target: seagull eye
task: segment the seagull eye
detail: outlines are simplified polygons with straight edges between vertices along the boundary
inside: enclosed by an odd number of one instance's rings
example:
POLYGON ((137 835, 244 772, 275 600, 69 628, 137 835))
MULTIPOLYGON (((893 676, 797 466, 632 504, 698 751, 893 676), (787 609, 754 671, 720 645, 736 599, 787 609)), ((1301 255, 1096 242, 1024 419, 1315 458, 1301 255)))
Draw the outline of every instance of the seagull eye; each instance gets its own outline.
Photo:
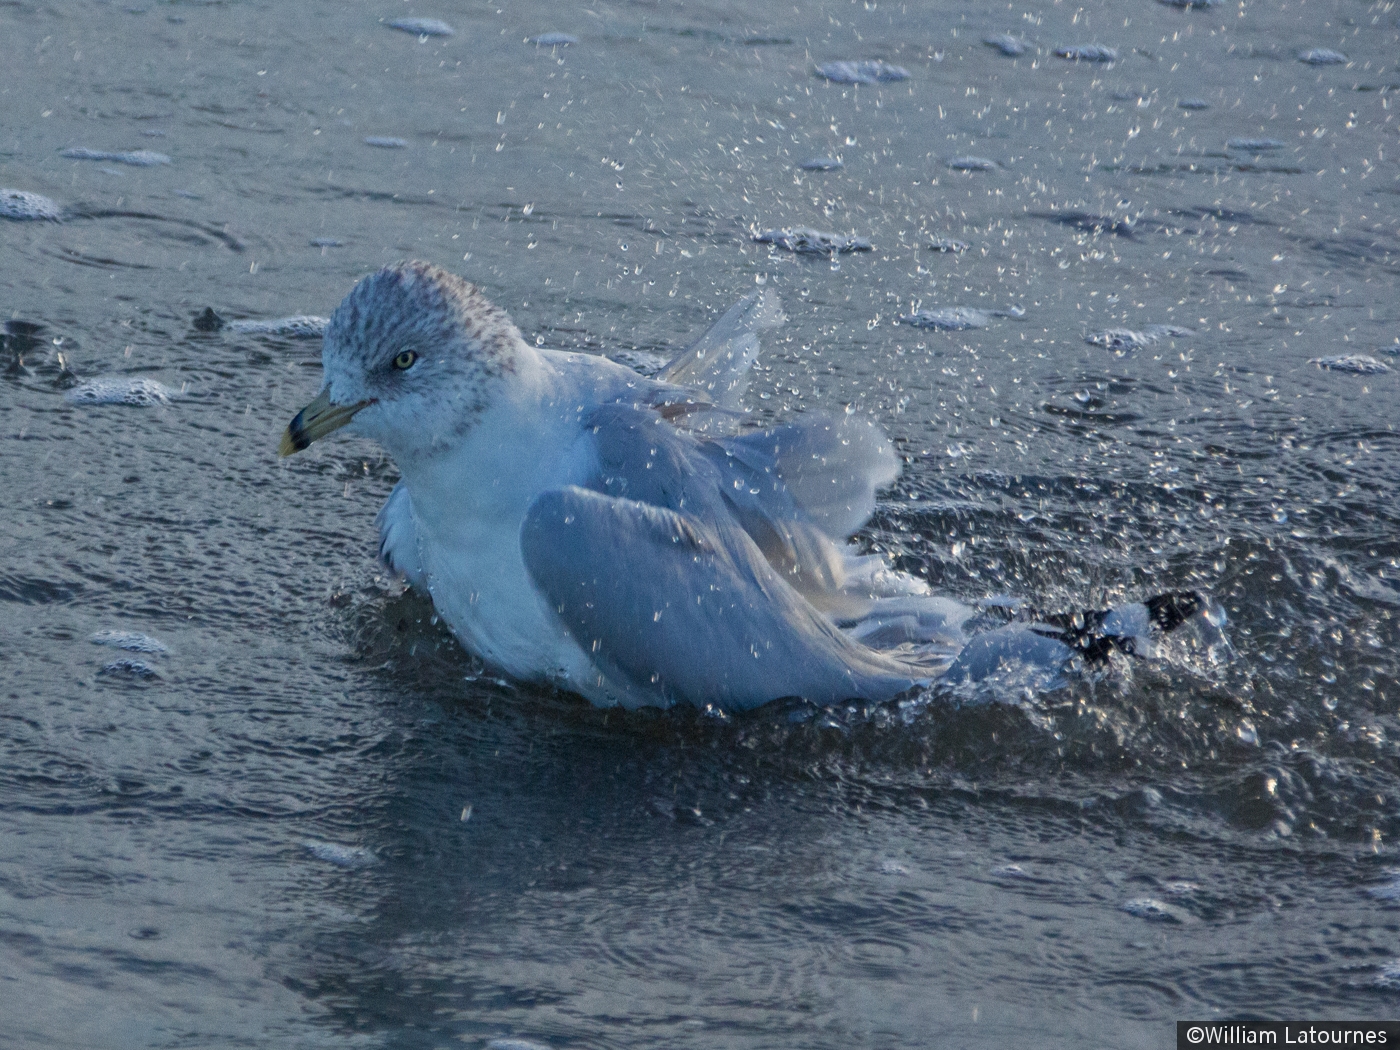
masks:
POLYGON ((399 370, 406 370, 411 367, 417 360, 418 356, 416 352, 412 350, 405 350, 397 354, 393 360, 393 367, 399 370))

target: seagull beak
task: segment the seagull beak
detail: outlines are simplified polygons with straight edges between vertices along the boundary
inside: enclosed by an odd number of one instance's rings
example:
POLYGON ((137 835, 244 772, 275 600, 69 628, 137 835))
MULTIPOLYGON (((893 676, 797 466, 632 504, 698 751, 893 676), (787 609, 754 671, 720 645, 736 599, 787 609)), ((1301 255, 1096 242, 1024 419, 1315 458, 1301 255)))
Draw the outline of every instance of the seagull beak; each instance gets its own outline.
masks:
POLYGON ((297 413, 283 434, 279 448, 279 456, 286 457, 306 448, 314 441, 324 437, 347 424, 358 412, 373 402, 368 400, 351 405, 336 405, 331 402, 328 390, 323 390, 314 400, 297 413))

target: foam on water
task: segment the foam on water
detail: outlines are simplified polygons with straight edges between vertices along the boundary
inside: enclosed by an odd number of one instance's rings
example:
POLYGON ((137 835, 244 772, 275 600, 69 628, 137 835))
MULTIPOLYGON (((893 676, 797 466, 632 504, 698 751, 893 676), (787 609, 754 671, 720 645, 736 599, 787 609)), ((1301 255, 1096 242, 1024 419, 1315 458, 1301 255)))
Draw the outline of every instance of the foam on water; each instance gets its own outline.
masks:
POLYGON ((985 37, 983 41, 984 44, 997 50, 1007 57, 1015 57, 1025 53, 1026 45, 1022 39, 1010 34, 996 34, 985 37))
POLYGON ((863 252, 872 250, 871 241, 856 236, 831 233, 809 228, 783 229, 767 230, 753 235, 753 241, 760 243, 767 243, 796 253, 826 255, 837 253, 863 252))
POLYGON ((1078 62, 1105 63, 1117 62, 1119 56, 1118 51, 1113 48, 1100 45, 1089 44, 1085 45, 1063 46, 1055 49, 1055 54, 1060 57, 1078 62))
POLYGON ((139 680, 151 680, 161 677, 155 669, 145 662, 130 658, 122 658, 103 665, 98 672, 100 675, 139 680))
POLYGON ((1126 901, 1120 906, 1121 910, 1133 916, 1155 922, 1184 923, 1191 921, 1190 913, 1179 907, 1153 898, 1137 898, 1126 901))
POLYGON ((1357 353, 1312 358, 1309 362, 1325 370, 1343 372, 1359 375, 1376 375, 1390 372, 1390 366, 1371 356, 1357 353))
POLYGON ((955 170, 971 172, 991 171, 998 170, 1000 166, 995 160, 974 156, 961 156, 954 158, 948 162, 948 168, 955 170))
POLYGON ((1115 350, 1128 350, 1137 349, 1154 344, 1166 338, 1177 338, 1194 334, 1194 330, 1183 326, 1159 324, 1152 324, 1138 330, 1123 328, 1113 328, 1089 334, 1086 338, 1087 343, 1115 350))
POLYGON ((871 84, 906 80, 910 75, 908 70, 900 66, 888 64, 880 60, 870 60, 856 61, 843 60, 821 64, 816 67, 816 74, 833 82, 847 84, 871 84))
POLYGON ((92 406, 101 405, 126 405, 146 407, 168 403, 171 393, 169 389, 157 381, 146 378, 120 378, 113 377, 87 380, 65 392, 65 400, 74 405, 92 406))
POLYGON ((376 863, 377 858, 372 851, 366 848, 316 840, 306 840, 301 844, 311 855, 318 859, 342 868, 353 869, 368 867, 376 863))
POLYGON ((1331 49, 1323 48, 1315 48, 1300 51, 1297 56, 1299 61, 1311 65, 1321 65, 1344 64, 1349 61, 1345 54, 1331 49))
POLYGON ((422 37, 448 37, 454 35, 455 31, 452 26, 444 21, 430 18, 403 17, 385 23, 388 27, 422 37))
POLYGON ((172 159, 164 154, 147 150, 113 152, 93 150, 86 148, 76 147, 61 150, 60 155, 69 159, 111 162, 140 167, 171 165, 172 159))
POLYGON ((60 221, 63 217, 63 210, 60 205, 48 198, 32 192, 9 188, 0 188, 0 217, 19 221, 34 220, 60 221))
POLYGON ((164 654, 168 652, 168 646, 156 639, 143 633, 110 629, 96 632, 88 639, 93 643, 135 652, 151 654, 164 654))

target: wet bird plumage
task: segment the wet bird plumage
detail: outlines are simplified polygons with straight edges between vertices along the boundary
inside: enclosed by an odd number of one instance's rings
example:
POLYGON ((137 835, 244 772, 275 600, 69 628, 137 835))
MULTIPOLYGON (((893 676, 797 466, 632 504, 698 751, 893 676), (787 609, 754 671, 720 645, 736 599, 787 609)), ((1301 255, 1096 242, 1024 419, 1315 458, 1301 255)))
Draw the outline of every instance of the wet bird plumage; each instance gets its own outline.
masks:
POLYGON ((883 700, 941 676, 982 678, 1010 660, 1058 667, 1087 643, 1055 624, 1012 624, 980 634, 971 647, 963 629, 976 609, 929 593, 928 585, 845 543, 873 512, 875 491, 898 477, 896 460, 884 434, 863 416, 809 416, 769 430, 743 430, 739 404, 762 329, 782 322, 775 298, 761 293, 742 301, 652 380, 601 357, 529 347, 506 315, 469 283, 430 264, 406 261, 361 280, 331 317, 325 336, 323 392, 290 425, 281 450, 287 455, 341 427, 382 444, 403 473, 378 518, 382 561, 427 595, 455 636, 490 665, 514 679, 559 685, 602 705, 646 706, 684 702, 746 709, 789 694, 824 703, 852 697, 883 700))

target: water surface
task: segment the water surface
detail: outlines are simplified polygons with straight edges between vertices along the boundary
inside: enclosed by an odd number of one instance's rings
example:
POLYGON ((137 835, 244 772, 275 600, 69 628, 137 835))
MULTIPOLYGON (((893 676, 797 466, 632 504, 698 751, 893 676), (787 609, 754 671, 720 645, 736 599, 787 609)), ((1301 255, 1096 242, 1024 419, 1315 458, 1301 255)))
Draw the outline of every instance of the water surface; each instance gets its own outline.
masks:
POLYGON ((0 975, 0 1031, 28 1046, 478 1045, 505 1035, 563 1047, 1170 1046, 1177 1017, 1395 1017, 1400 993, 1397 617, 1400 612, 1400 357, 1396 6, 1352 0, 1179 9, 1158 3, 666 3, 478 5, 21 1, 0 6, 0 185, 58 201, 65 221, 1 221, 6 525, 0 545, 0 975), (816 711, 789 703, 739 718, 684 712, 623 715, 494 681, 375 565, 373 515, 397 476, 374 446, 339 439, 278 462, 277 435, 320 384, 316 342, 194 328, 205 307, 233 320, 328 314, 359 277, 404 256, 431 259, 481 284, 540 345, 670 354, 757 284, 780 291, 792 321, 768 343, 749 398, 759 419, 852 406, 881 420, 906 462, 861 542, 965 601, 1014 592, 1047 609, 1081 608, 1187 587, 1206 590, 1229 612, 1228 643, 1201 631, 1040 696, 1004 683, 974 694, 816 711), (831 258, 793 255, 751 237, 786 225, 869 239, 874 251, 831 258), (158 381, 171 399, 144 407, 72 404, 65 391, 92 379, 158 381), (980 329, 940 333, 897 323, 915 310, 958 306, 1007 313, 980 329), (817 78, 816 64, 869 59, 907 69, 908 80, 854 86, 817 78), (1155 325, 1194 330, 1119 353, 1085 340, 1097 331, 1155 325), (1361 353, 1391 367, 1368 376, 1318 368, 1313 359, 1361 353), (88 640, 100 631, 141 632, 169 650, 135 653, 88 640), (164 153, 170 165, 72 159, 63 150, 164 153), (447 21, 454 35, 416 36, 385 25, 406 16, 447 21), (1057 47, 1112 46, 1116 63, 1066 62, 1057 47), (1346 64, 1306 65, 1295 54, 1319 46, 1346 54, 1346 64), (1009 31, 1027 46, 1011 58, 981 41, 1009 31))

